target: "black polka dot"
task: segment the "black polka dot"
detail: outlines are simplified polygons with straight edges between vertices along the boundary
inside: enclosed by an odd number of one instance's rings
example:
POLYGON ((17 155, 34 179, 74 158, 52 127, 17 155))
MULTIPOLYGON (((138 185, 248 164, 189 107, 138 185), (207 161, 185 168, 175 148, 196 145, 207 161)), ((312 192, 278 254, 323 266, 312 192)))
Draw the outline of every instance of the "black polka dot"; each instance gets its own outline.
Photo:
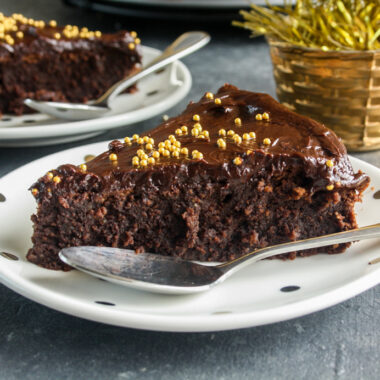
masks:
POLYGON ((295 285, 291 286, 286 286, 281 288, 280 290, 283 292, 291 292, 299 290, 301 288, 298 286, 294 286, 295 285))
POLYGON ((115 304, 110 302, 102 301, 95 301, 95 303, 108 306, 115 306, 115 304))
POLYGON ((373 197, 376 199, 380 199, 380 190, 379 190, 377 191, 373 194, 373 197))
POLYGON ((1 256, 9 260, 16 261, 20 260, 19 259, 16 255, 6 252, 0 252, 0 256, 1 256))

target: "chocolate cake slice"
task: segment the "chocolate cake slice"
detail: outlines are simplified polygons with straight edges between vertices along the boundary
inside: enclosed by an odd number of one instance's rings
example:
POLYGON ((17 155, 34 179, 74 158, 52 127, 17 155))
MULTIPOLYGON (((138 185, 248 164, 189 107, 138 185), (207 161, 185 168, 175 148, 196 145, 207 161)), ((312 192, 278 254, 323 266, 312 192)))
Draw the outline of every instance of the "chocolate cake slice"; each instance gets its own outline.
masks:
MULTIPOLYGON (((65 102, 76 102, 83 103, 97 98, 116 82, 137 70, 141 60, 141 53, 140 40, 135 32, 120 31, 114 34, 103 34, 99 31, 90 31, 86 28, 69 25, 60 28, 54 20, 47 23, 27 18, 19 14, 15 14, 11 17, 6 17, 0 13, 0 113, 19 114, 33 111, 23 104, 24 98, 65 102)), ((128 91, 132 91, 135 87, 131 87, 128 91)))
MULTIPOLYGON (((137 253, 145 251, 203 261, 224 261, 233 259, 256 248, 356 228, 354 203, 360 201, 363 190, 368 186, 369 178, 361 172, 354 173, 341 140, 330 130, 315 121, 291 112, 268 95, 240 90, 232 85, 225 85, 216 94, 206 93, 198 103, 190 103, 182 114, 163 123, 143 136, 126 137, 123 143, 117 140, 109 143, 109 151, 80 166, 63 165, 43 176, 30 188, 38 203, 38 212, 32 218, 34 224, 33 247, 26 257, 32 262, 49 269, 70 269, 58 260, 57 254, 62 247, 88 245, 133 248, 137 253)), ((323 252, 336 253, 344 251, 348 244, 344 244, 282 255, 291 258, 323 252)))

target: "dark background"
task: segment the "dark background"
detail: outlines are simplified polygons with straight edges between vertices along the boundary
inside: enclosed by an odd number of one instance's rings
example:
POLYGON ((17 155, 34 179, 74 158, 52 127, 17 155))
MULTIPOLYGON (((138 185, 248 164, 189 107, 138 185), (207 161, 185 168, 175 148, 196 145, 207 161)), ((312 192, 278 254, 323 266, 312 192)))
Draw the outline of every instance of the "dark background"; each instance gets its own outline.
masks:
MULTIPOLYGON (((114 327, 77 318, 52 310, 28 300, 0 285, 0 379, 10 379, 226 379, 376 379, 380 378, 380 286, 374 288, 350 300, 320 312, 290 321, 264 326, 232 331, 209 333, 161 333, 114 327)), ((193 86, 188 97, 166 113, 174 115, 182 110, 189 100, 198 98, 206 91, 214 91, 226 81, 243 88, 276 94, 268 50, 263 39, 250 40, 246 31, 232 28, 228 22, 213 23, 200 14, 189 21, 156 19, 144 19, 89 13, 65 6, 59 0, 0 0, 0 12, 7 14, 18 12, 37 19, 54 19, 63 24, 74 24, 95 30, 112 31, 123 28, 138 31, 144 45, 162 49, 181 33, 193 29, 204 29, 212 35, 212 42, 206 48, 183 60, 193 74, 193 86)), ((160 116, 124 129, 120 128, 81 142, 48 147, 0 149, 0 176, 32 160, 54 152, 83 144, 123 137, 152 127, 160 121, 160 116)), ((361 153, 354 155, 380 167, 380 152, 361 153)))

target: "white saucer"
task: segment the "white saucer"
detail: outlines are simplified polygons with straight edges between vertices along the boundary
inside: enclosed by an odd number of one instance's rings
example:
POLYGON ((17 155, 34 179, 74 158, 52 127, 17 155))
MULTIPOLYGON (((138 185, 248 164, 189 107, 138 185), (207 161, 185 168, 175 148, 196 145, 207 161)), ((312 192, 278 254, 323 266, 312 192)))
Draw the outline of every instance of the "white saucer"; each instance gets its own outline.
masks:
MULTIPOLYGON (((59 120, 39 113, 21 116, 3 115, 0 119, 0 147, 38 146, 56 144, 85 139, 99 134, 107 130, 128 125, 148 119, 160 114, 172 107, 183 99, 189 92, 192 82, 191 74, 183 62, 177 61, 163 70, 147 77, 138 82, 138 92, 131 94, 122 94, 113 102, 111 111, 101 118, 74 122, 59 120)), ((147 63, 160 54, 159 50, 143 46, 143 64, 147 63)))
MULTIPOLYGON (((346 253, 337 255, 318 255, 306 258, 298 258, 293 261, 265 260, 241 271, 207 293, 188 296, 173 296, 145 293, 108 283, 76 271, 65 273, 40 268, 26 261, 25 255, 31 244, 32 225, 29 217, 36 209, 35 201, 27 189, 37 178, 52 168, 67 162, 78 164, 84 161, 84 155, 100 153, 106 149, 107 143, 103 142, 64 151, 43 158, 21 167, 0 180, 0 200, 5 199, 0 205, 0 217, 2 224, 0 231, 0 251, 15 255, 19 260, 13 261, 8 259, 6 254, 0 255, 0 281, 13 290, 33 300, 57 310, 83 318, 120 326, 167 331, 205 331, 235 329, 271 323, 297 317, 323 309, 348 299, 380 283, 380 263, 368 263, 380 257, 380 239, 355 243, 346 253)), ((371 185, 357 209, 359 225, 363 226, 379 222, 380 199, 374 199, 374 193, 380 190, 380 169, 357 159, 351 158, 355 169, 361 169, 371 177, 371 185)))
MULTIPOLYGON (((169 0, 105 0, 105 2, 110 3, 121 3, 135 5, 133 4, 141 5, 161 7, 190 8, 200 8, 221 9, 225 9, 248 8, 251 2, 253 4, 265 6, 266 4, 265 0, 175 0, 177 1, 169 0)), ((271 0, 270 3, 272 5, 283 5, 283 0, 271 0)))

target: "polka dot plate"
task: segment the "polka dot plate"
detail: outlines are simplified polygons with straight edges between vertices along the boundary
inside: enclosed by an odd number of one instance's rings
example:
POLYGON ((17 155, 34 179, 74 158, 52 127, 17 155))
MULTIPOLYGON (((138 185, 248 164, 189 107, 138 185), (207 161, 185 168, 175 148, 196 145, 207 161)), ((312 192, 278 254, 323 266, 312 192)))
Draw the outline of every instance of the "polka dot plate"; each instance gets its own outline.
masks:
MULTIPOLYGON (((60 152, 27 164, 0 179, 0 217, 2 221, 0 232, 0 282, 24 296, 49 307, 76 316, 113 325, 163 331, 201 331, 224 330, 262 325, 297 317, 329 307, 356 295, 380 283, 380 239, 357 242, 343 254, 335 255, 320 254, 312 257, 300 258, 293 261, 265 260, 246 268, 206 293, 183 296, 172 296, 146 293, 106 282, 77 271, 64 273, 41 268, 26 261, 25 256, 31 245, 32 224, 30 218, 36 207, 34 199, 27 189, 39 177, 52 168, 64 163, 80 164, 86 156, 96 155, 106 149, 108 143, 102 142, 60 152)), ((380 169, 352 157, 352 162, 356 170, 360 169, 371 177, 371 184, 357 210, 359 225, 363 226, 379 222, 380 190, 380 169)))

